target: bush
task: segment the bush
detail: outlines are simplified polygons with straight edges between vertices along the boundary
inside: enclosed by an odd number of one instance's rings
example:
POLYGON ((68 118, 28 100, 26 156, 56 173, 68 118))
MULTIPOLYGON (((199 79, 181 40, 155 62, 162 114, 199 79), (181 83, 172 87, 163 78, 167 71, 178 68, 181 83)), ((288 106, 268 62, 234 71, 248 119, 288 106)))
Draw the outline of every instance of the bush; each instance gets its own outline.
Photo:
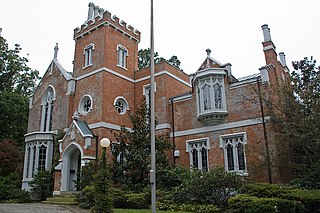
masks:
POLYGON ((253 196, 241 194, 240 194, 233 197, 229 198, 228 202, 230 210, 229 213, 259 213, 263 212, 274 213, 278 212, 283 213, 301 213, 305 212, 303 204, 299 202, 285 199, 275 198, 261 198, 253 196))
POLYGON ((285 186, 274 184, 263 183, 260 183, 256 184, 244 184, 239 190, 240 193, 248 194, 253 196, 260 197, 269 197, 267 198, 275 197, 279 197, 281 194, 289 192, 291 189, 291 188, 285 186))
POLYGON ((29 193, 21 189, 21 179, 19 174, 17 173, 12 173, 8 176, 4 177, 0 177, 0 202, 13 203, 11 202, 18 203, 30 202, 30 200, 29 193))
POLYGON ((157 205, 157 210, 168 211, 174 212, 181 211, 195 212, 202 213, 218 213, 222 212, 217 206, 208 204, 179 204, 173 203, 159 202, 158 200, 157 205))
POLYGON ((176 166, 178 167, 171 167, 173 168, 167 167, 169 168, 159 169, 157 172, 157 188, 159 189, 169 190, 173 188, 174 187, 180 186, 183 182, 189 175, 189 169, 187 169, 180 167, 176 166))
POLYGON ((189 177, 185 178, 184 182, 173 192, 171 198, 174 202, 181 203, 207 204, 222 205, 226 204, 228 198, 241 186, 243 182, 241 177, 235 174, 225 172, 223 168, 217 168, 208 172, 194 171, 190 173, 189 177))
POLYGON ((76 195, 76 199, 78 203, 79 201, 79 206, 80 208, 89 209, 94 206, 94 187, 92 186, 86 186, 80 193, 76 195))
POLYGON ((292 191, 285 194, 282 194, 282 197, 286 199, 299 201, 305 206, 306 210, 306 212, 315 213, 320 213, 320 190, 302 190, 298 189, 296 190, 292 190, 292 191))
POLYGON ((127 193, 123 191, 122 190, 117 188, 113 188, 112 190, 113 198, 113 204, 114 208, 128 208, 127 195, 127 193))
POLYGON ((38 171, 35 175, 33 179, 29 184, 29 185, 31 188, 31 194, 33 198, 33 199, 40 200, 46 200, 46 198, 52 195, 51 187, 53 182, 52 181, 52 174, 48 171, 38 171))
POLYGON ((133 209, 145 209, 149 208, 150 204, 146 202, 146 194, 144 193, 132 193, 127 195, 127 200, 128 208, 133 209))

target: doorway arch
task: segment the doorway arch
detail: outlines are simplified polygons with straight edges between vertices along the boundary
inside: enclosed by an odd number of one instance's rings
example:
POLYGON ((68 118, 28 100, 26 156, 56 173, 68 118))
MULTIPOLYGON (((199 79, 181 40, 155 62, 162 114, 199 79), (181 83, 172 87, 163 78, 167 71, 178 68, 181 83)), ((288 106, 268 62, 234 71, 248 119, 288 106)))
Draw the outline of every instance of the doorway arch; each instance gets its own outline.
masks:
POLYGON ((61 191, 77 191, 76 183, 75 183, 78 179, 78 175, 81 168, 83 153, 82 147, 78 144, 73 142, 67 146, 62 155, 62 168, 61 173, 62 171, 61 184, 61 191))

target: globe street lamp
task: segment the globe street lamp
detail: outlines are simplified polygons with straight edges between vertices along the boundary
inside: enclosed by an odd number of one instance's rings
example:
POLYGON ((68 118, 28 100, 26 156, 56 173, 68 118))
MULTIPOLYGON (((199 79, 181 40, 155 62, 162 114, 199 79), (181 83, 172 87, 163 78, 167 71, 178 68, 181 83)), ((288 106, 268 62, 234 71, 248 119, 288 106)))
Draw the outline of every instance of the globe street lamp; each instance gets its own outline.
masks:
POLYGON ((102 167, 105 168, 106 164, 106 148, 110 146, 110 140, 107 138, 103 138, 100 140, 100 144, 103 149, 102 156, 102 167))

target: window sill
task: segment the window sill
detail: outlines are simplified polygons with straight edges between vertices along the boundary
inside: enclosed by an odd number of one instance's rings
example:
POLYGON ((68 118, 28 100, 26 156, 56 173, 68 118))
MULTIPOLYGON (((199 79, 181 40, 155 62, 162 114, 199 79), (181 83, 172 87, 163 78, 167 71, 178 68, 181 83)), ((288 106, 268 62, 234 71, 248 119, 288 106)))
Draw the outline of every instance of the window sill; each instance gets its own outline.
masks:
POLYGON ((85 66, 81 69, 85 69, 89 67, 93 66, 93 64, 90 64, 85 66))
POLYGON ((202 122, 206 124, 207 125, 219 124, 220 123, 224 120, 228 113, 229 112, 225 111, 213 110, 214 111, 203 112, 198 114, 197 119, 202 122))
POLYGON ((127 71, 128 69, 125 67, 123 67, 117 64, 117 67, 121 68, 127 71))

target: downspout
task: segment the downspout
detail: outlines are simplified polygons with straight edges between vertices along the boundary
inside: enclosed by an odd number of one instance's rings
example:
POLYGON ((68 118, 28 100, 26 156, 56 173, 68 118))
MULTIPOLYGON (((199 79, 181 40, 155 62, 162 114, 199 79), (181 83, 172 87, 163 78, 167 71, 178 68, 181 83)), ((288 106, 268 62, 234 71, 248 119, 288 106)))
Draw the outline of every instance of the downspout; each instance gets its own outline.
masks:
POLYGON ((260 106, 262 119, 263 130, 265 142, 266 153, 267 157, 267 165, 268 175, 269 183, 272 184, 272 175, 270 159, 269 146, 268 142, 266 126, 265 122, 265 118, 263 106, 261 93, 260 82, 261 78, 259 76, 257 79, 257 83, 259 99, 260 106))
POLYGON ((99 146, 98 141, 98 136, 94 135, 93 137, 95 138, 96 142, 96 155, 95 153, 96 160, 95 158, 97 164, 98 160, 98 146, 99 148, 98 144, 99 146))
POLYGON ((174 101, 173 103, 174 98, 171 98, 171 102, 172 118, 172 139, 173 149, 172 147, 173 151, 173 163, 175 167, 176 164, 175 151, 176 147, 175 142, 175 133, 174 118, 174 101))

